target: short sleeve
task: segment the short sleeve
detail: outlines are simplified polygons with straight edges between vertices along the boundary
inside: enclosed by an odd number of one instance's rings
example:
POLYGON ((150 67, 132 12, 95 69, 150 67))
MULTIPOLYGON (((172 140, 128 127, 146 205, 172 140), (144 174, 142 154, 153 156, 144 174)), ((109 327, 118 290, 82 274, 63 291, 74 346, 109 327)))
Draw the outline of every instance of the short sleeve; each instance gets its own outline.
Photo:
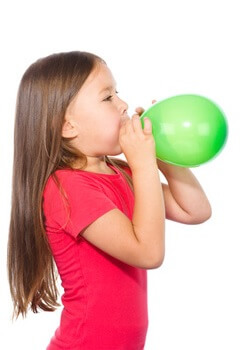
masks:
POLYGON ((62 229, 71 235, 76 238, 82 230, 101 216, 113 209, 117 208, 113 201, 105 194, 100 186, 89 178, 78 172, 67 172, 66 171, 58 176, 60 182, 67 200, 65 200, 54 180, 50 178, 45 188, 43 207, 46 220, 46 225, 48 229, 54 232, 58 230, 62 229))

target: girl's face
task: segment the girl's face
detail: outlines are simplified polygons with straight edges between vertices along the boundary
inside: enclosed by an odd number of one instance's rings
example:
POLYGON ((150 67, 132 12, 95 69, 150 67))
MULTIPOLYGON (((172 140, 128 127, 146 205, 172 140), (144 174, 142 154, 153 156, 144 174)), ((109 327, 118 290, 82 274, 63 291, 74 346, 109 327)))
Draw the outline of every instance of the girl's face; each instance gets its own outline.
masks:
POLYGON ((87 156, 91 156, 116 155, 122 152, 119 142, 119 131, 122 123, 125 119, 129 118, 127 114, 128 104, 118 97, 116 90, 116 83, 109 68, 104 63, 98 63, 96 68, 92 71, 76 96, 69 105, 65 117, 65 121, 62 132, 62 137, 76 137, 72 142, 74 146, 87 156))

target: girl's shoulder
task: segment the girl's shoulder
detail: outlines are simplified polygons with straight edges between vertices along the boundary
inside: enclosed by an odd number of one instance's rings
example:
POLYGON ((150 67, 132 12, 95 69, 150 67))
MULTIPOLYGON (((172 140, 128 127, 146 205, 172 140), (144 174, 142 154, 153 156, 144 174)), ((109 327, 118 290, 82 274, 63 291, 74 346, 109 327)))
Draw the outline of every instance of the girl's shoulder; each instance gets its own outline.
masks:
MULTIPOLYGON (((122 176, 121 171, 116 168, 117 174, 112 175, 102 176, 99 174, 94 174, 89 172, 85 172, 81 170, 77 170, 68 168, 58 169, 53 172, 49 177, 45 185, 44 194, 50 193, 50 197, 57 192, 62 190, 62 189, 66 190, 70 192, 79 186, 85 185, 86 188, 99 186, 98 185, 100 181, 101 183, 104 176, 106 180, 108 176, 108 178, 113 181, 114 180, 118 181, 122 176)), ((130 176, 132 176, 132 172, 128 164, 119 164, 119 167, 124 171, 130 176)))
POLYGON ((45 195, 49 193, 53 196, 53 193, 57 192, 62 189, 62 187, 65 189, 70 189, 76 186, 81 181, 87 182, 91 182, 91 179, 80 176, 79 172, 72 169, 58 169, 53 172, 49 177, 46 182, 44 189, 44 193, 45 195))

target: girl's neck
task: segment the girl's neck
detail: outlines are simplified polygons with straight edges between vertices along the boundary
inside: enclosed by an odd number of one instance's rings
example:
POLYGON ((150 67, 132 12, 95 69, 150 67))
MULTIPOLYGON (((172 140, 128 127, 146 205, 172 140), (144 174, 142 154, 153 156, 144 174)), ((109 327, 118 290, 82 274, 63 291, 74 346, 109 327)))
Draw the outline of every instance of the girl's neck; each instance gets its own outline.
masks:
POLYGON ((105 156, 98 157, 94 157, 86 156, 87 158, 87 162, 85 166, 83 165, 79 162, 75 162, 75 163, 73 166, 74 169, 82 170, 90 172, 101 173, 113 174, 114 172, 107 164, 105 160, 105 156))

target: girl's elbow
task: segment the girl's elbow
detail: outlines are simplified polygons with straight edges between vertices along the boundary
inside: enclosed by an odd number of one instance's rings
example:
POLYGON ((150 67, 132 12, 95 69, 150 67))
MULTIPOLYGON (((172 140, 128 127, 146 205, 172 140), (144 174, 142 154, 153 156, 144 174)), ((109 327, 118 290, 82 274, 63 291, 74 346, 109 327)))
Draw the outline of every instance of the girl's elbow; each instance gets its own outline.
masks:
POLYGON ((155 261, 147 268, 150 269, 156 269, 160 267, 161 267, 161 266, 163 263, 164 259, 160 259, 155 261))
POLYGON ((212 214, 212 209, 209 203, 206 208, 204 208, 202 212, 201 212, 194 218, 193 219, 193 224, 200 224, 205 222, 211 218, 212 214))
POLYGON ((201 222, 204 222, 210 219, 212 215, 212 208, 209 202, 208 201, 207 207, 205 211, 203 217, 203 221, 201 222))
POLYGON ((153 256, 149 259, 148 260, 145 265, 146 265, 145 269, 156 269, 160 267, 163 264, 165 256, 165 252, 161 252, 153 256))

